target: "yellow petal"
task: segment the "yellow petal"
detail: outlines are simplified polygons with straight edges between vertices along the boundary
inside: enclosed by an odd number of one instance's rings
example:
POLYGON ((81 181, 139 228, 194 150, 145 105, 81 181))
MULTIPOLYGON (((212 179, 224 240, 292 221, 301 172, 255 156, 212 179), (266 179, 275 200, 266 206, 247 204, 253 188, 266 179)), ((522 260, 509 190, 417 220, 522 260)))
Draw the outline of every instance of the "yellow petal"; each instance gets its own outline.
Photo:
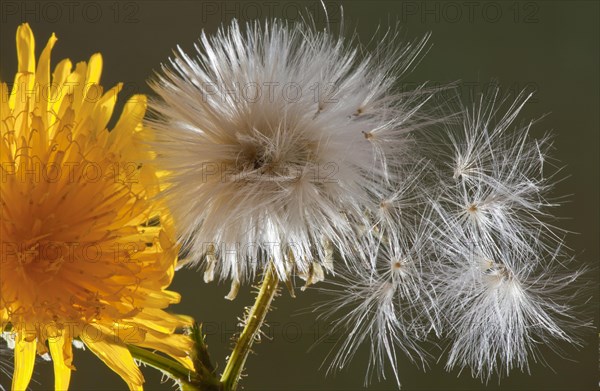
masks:
POLYGON ((141 385, 128 383, 128 386, 131 391, 143 391, 143 386, 141 385))
POLYGON ((14 370, 14 375, 12 383, 12 391, 21 391, 26 390, 31 379, 35 361, 37 342, 34 340, 29 342, 20 336, 14 350, 14 361, 15 365, 14 370))
MULTIPOLYGON (((8 91, 8 87, 6 83, 0 83, 0 118, 4 119, 10 116, 11 109, 8 103, 8 97, 9 99, 8 91)), ((1 121, 2 131, 2 137, 8 131, 6 121, 1 121)))
POLYGON ((35 59, 35 42, 33 34, 28 24, 24 23, 17 28, 16 40, 18 63, 18 71, 15 76, 15 80, 11 94, 9 98, 9 107, 14 110, 17 102, 26 100, 23 95, 23 91, 31 91, 34 85, 35 59), (29 76, 24 78, 22 76, 29 76))
POLYGON ((155 286, 149 289, 144 287, 139 287, 138 291, 143 297, 143 304, 145 307, 164 308, 168 307, 171 304, 179 303, 181 298, 180 294, 176 292, 164 290, 165 291, 158 291, 155 286))
MULTIPOLYGON (((69 88, 65 84, 72 68, 72 62, 68 59, 64 59, 57 64, 52 75, 52 88, 49 92, 51 107, 51 111, 56 115, 58 115, 64 98, 69 94, 69 88)), ((53 134, 50 135, 52 138, 53 134)))
MULTIPOLYGON (((84 96, 84 88, 89 88, 90 86, 86 85, 85 79, 88 65, 84 62, 79 62, 75 64, 75 69, 67 78, 67 82, 69 86, 69 94, 72 94, 72 101, 70 102, 64 98, 63 105, 71 108, 76 115, 74 122, 78 123, 81 122, 82 114, 80 112, 80 108, 83 102, 84 96)), ((63 117, 60 113, 62 109, 59 112, 59 116, 63 117)))
POLYGON ((38 65, 36 71, 36 81, 41 84, 42 87, 48 87, 50 83, 50 66, 51 52, 53 47, 57 40, 56 35, 53 33, 49 39, 46 46, 42 52, 40 56, 38 65))
POLYGON ((106 127, 113 113, 114 107, 116 103, 118 94, 121 90, 123 85, 122 83, 118 83, 115 87, 112 88, 101 97, 97 102, 92 113, 92 120, 97 131, 99 132, 106 133, 106 127))
POLYGON ((27 114, 29 111, 29 103, 32 99, 32 93, 35 82, 35 75, 32 73, 16 73, 11 95, 9 97, 9 107, 14 115, 18 116, 23 113, 27 114))
POLYGON ((192 325, 194 321, 192 317, 172 314, 156 308, 144 308, 144 310, 137 314, 135 318, 130 320, 133 322, 139 322, 140 327, 144 326, 149 330, 166 334, 172 334, 178 328, 192 325))
POLYGON ((87 347, 97 356, 110 368, 115 372, 128 384, 130 389, 142 389, 142 385, 144 381, 143 375, 135 363, 131 354, 127 348, 121 343, 115 341, 114 334, 112 337, 109 330, 103 331, 103 327, 99 325, 94 325, 90 324, 89 326, 99 331, 97 332, 90 332, 88 337, 84 337, 83 340, 87 347))
POLYGON ((102 71, 102 67, 103 63, 102 57, 100 53, 94 53, 90 58, 88 65, 86 79, 86 85, 99 84, 102 71))
POLYGON ((47 339, 54 367, 55 385, 55 391, 61 391, 68 390, 70 381, 71 373, 72 350, 71 339, 64 334, 62 335, 47 339))
POLYGON ((156 195, 160 189, 160 185, 157 177, 155 169, 147 164, 142 166, 139 173, 139 180, 142 185, 145 186, 149 197, 156 195))
POLYGON ((150 332, 148 332, 143 341, 136 343, 136 345, 165 353, 172 357, 189 369, 193 371, 194 367, 193 362, 189 356, 189 354, 193 348, 193 342, 189 336, 181 334, 174 334, 168 335, 150 332))
POLYGON ((18 72, 23 73, 35 73, 35 42, 33 33, 28 23, 24 23, 18 27, 16 39, 18 62, 18 72))
POLYGON ((46 129, 50 121, 47 117, 47 111, 50 106, 51 91, 50 84, 50 55, 53 47, 57 40, 55 34, 52 34, 40 56, 36 72, 36 82, 38 86, 38 95, 36 98, 36 102, 40 109, 41 109, 42 117, 46 129))
POLYGON ((175 244, 171 237, 163 230, 164 231, 160 231, 159 236, 159 240, 160 244, 163 249, 168 249, 174 246, 175 244))
POLYGON ((122 113, 113 130, 109 134, 111 144, 115 149, 120 150, 131 145, 131 141, 132 133, 139 127, 141 128, 141 122, 145 114, 147 106, 147 98, 143 95, 134 95, 124 105, 122 113))

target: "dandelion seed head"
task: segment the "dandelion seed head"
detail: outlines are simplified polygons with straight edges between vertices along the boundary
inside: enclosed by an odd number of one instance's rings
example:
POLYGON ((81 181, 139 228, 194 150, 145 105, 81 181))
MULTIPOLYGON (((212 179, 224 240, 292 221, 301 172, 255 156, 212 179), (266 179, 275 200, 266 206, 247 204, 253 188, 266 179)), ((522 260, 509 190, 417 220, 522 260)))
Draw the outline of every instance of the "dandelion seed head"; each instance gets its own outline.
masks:
POLYGON ((341 258, 348 260, 358 251, 356 227, 369 225, 364 212, 370 205, 377 189, 394 178, 396 169, 410 153, 408 134, 424 122, 419 108, 429 95, 421 92, 396 92, 394 85, 400 75, 411 66, 425 41, 401 44, 391 30, 377 51, 362 55, 352 39, 346 39, 327 30, 318 32, 309 21, 290 23, 274 20, 265 24, 253 23, 241 26, 235 21, 211 37, 203 34, 194 57, 179 50, 157 76, 153 87, 159 98, 150 105, 156 117, 148 122, 154 130, 154 144, 158 151, 157 163, 172 173, 164 194, 178 222, 180 240, 188 250, 193 264, 204 263, 208 281, 214 276, 241 281, 250 278, 271 259, 282 277, 288 273, 290 263, 298 274, 306 275, 314 262, 329 268, 323 261, 327 256, 323 241, 333 243, 341 258), (206 258, 207 246, 212 246, 211 259, 206 258), (292 89, 298 92, 293 98, 287 95, 292 89))

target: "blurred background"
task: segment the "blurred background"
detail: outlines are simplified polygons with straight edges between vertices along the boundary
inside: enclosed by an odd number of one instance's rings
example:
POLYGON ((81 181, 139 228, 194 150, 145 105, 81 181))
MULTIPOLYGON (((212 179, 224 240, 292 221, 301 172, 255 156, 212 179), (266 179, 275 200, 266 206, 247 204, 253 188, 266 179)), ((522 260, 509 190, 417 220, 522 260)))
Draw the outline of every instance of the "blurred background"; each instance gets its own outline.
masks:
MULTIPOLYGON (((529 390, 598 390, 598 314, 599 198, 599 3, 595 1, 343 1, 343 16, 346 32, 356 31, 361 41, 368 42, 380 25, 385 27, 399 22, 404 36, 411 41, 431 31, 430 48, 416 69, 404 78, 406 89, 428 80, 433 87, 456 81, 463 82, 456 91, 466 99, 475 94, 487 91, 495 80, 505 91, 536 90, 536 95, 521 115, 522 120, 547 115, 534 129, 533 136, 540 136, 550 129, 555 135, 555 158, 564 164, 564 179, 555 190, 554 195, 569 195, 568 201, 555 212, 564 219, 558 225, 573 232, 567 243, 574 250, 579 262, 595 268, 587 277, 592 280, 594 297, 586 305, 596 327, 584 336, 585 346, 579 350, 566 345, 561 356, 544 350, 546 365, 531 363, 531 375, 516 372, 499 383, 494 378, 487 385, 471 378, 469 373, 445 372, 443 362, 435 363, 425 373, 401 357, 398 365, 404 390, 484 389, 529 390)), ((296 20, 306 9, 313 14, 318 26, 324 26, 326 19, 321 2, 281 1, 52 1, 2 1, 0 11, 1 27, 0 80, 12 82, 17 65, 14 34, 19 23, 29 22, 35 34, 38 56, 51 33, 55 32, 59 40, 52 53, 53 65, 60 59, 68 57, 74 62, 88 60, 92 53, 101 52, 104 58, 103 84, 106 89, 122 80, 125 84, 120 101, 135 93, 151 93, 145 81, 170 56, 177 45, 190 52, 203 29, 209 34, 235 17, 240 20, 263 20, 274 17, 296 20)), ((369 348, 360 351, 350 366, 335 376, 326 376, 320 365, 334 343, 327 341, 314 345, 327 329, 327 324, 315 319, 310 306, 323 298, 316 289, 310 289, 293 299, 284 290, 274 303, 275 308, 268 316, 267 338, 255 346, 247 363, 246 376, 241 383, 245 390, 362 390, 369 348)), ((222 369, 232 344, 231 340, 244 307, 253 303, 252 288, 244 287, 235 302, 224 300, 229 285, 203 283, 201 273, 189 269, 177 273, 171 289, 182 294, 182 302, 170 308, 174 312, 188 314, 203 322, 211 355, 222 369)), ((76 351, 71 385, 73 390, 125 390, 125 384, 90 352, 76 351)), ((52 364, 41 361, 36 367, 31 390, 44 390, 53 388, 52 364)), ((149 368, 144 370, 147 390, 170 390, 174 385, 149 368)), ((335 30, 341 23, 340 2, 325 1, 330 23, 335 30)), ((394 379, 371 383, 370 390, 395 390, 394 379)), ((10 389, 9 379, 0 373, 0 384, 10 389)))

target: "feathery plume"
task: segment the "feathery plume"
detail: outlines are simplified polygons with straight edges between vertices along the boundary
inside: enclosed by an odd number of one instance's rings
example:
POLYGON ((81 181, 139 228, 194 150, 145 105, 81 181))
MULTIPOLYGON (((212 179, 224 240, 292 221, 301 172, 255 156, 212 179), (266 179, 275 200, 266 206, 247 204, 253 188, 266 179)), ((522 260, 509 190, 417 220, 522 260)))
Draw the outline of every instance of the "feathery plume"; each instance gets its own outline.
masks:
POLYGON ((371 249, 371 257, 360 264, 336 269, 337 275, 335 279, 327 282, 327 288, 319 288, 330 298, 316 309, 322 313, 321 317, 332 321, 331 334, 336 337, 343 333, 330 353, 329 373, 338 370, 348 364, 362 344, 370 345, 370 355, 364 384, 370 383, 374 374, 380 379, 386 377, 385 366, 390 365, 395 381, 400 386, 399 369, 397 365, 397 352, 402 352, 410 359, 424 367, 429 356, 421 346, 430 332, 440 333, 440 323, 431 267, 432 248, 427 240, 434 229, 431 225, 431 208, 427 207, 418 179, 427 172, 423 169, 412 171, 412 176, 405 174, 403 183, 374 199, 381 200, 374 209, 373 217, 377 220, 371 228, 376 235, 376 239, 370 237, 361 245, 371 249))
POLYGON ((193 263, 198 264, 205 257, 205 280, 232 278, 235 286, 252 277, 271 259, 280 277, 286 278, 292 270, 307 277, 315 267, 328 269, 332 246, 345 261, 362 250, 355 247, 356 226, 369 226, 364 214, 371 197, 383 183, 394 181, 394 170, 409 152, 410 132, 426 121, 418 110, 429 95, 421 91, 400 93, 393 87, 400 75, 410 67, 425 44, 425 39, 406 44, 399 44, 395 33, 389 32, 385 40, 391 42, 374 53, 361 55, 359 49, 352 48, 353 40, 337 37, 328 30, 319 31, 307 21, 291 23, 276 20, 263 24, 248 23, 243 30, 236 21, 212 37, 202 35, 195 58, 179 49, 151 86, 160 98, 149 104, 155 115, 148 123, 154 130, 158 165, 172 173, 165 194, 180 228, 179 235, 193 263))
POLYGON ((575 327, 574 314, 568 300, 578 290, 581 271, 568 271, 570 261, 559 230, 548 222, 552 216, 547 209, 555 205, 547 200, 553 177, 546 174, 547 154, 550 146, 548 135, 538 140, 529 137, 530 122, 524 126, 513 126, 517 116, 531 95, 521 94, 506 108, 497 91, 491 96, 482 98, 470 109, 465 109, 462 129, 449 129, 451 163, 440 171, 441 187, 432 204, 438 215, 439 223, 432 241, 440 261, 436 275, 440 311, 445 316, 448 336, 452 339, 447 369, 470 367, 473 375, 488 381, 493 374, 506 375, 515 367, 527 372, 530 359, 539 360, 535 345, 555 346, 558 339, 577 345, 577 339, 569 332, 575 327))

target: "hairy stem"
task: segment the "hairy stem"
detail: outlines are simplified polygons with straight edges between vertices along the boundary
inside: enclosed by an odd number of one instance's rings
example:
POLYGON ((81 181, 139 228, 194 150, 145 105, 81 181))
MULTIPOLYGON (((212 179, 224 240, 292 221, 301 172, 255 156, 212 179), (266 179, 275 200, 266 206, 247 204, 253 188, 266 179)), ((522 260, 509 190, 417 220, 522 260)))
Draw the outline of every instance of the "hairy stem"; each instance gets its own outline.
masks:
POLYGON ((249 312, 245 326, 237 341, 235 346, 230 356, 225 369, 221 377, 221 381, 224 391, 236 391, 238 383, 248 355, 251 350, 252 345, 257 337, 273 299, 277 291, 278 279, 276 272, 272 263, 270 263, 266 270, 260 289, 253 306, 249 312))

